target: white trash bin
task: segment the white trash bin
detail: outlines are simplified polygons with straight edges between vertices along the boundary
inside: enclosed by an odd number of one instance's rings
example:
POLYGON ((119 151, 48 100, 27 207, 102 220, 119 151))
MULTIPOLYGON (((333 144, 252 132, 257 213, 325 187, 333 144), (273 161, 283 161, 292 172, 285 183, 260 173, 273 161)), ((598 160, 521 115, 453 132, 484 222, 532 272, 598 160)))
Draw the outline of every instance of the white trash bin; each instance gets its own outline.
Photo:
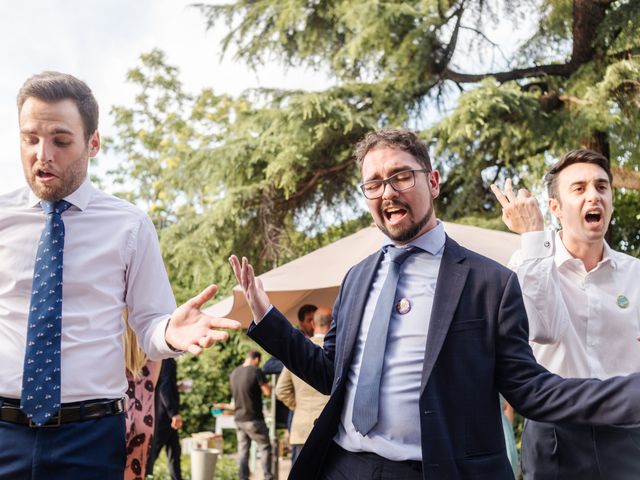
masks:
POLYGON ((219 449, 208 448, 204 449, 192 449, 190 453, 191 459, 191 480, 213 480, 217 459, 220 453, 219 449))

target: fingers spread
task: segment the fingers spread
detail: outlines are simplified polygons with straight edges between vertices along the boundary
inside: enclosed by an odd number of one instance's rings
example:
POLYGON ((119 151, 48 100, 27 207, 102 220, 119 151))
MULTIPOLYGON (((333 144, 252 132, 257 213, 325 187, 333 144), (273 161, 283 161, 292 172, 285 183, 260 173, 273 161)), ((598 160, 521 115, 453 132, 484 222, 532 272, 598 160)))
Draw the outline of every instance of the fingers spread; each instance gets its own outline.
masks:
POLYGON ((514 202, 516 200, 516 196, 513 190, 512 180, 508 178, 505 182, 505 194, 507 198, 510 202, 514 202))
POLYGON ((241 326, 240 322, 231 319, 214 317, 208 317, 209 322, 209 328, 222 328, 226 329, 239 330, 241 326))
POLYGON ((203 350, 202 348, 197 345, 193 344, 189 346, 187 350, 195 356, 197 356, 201 354, 203 350))
POLYGON ((216 330, 209 330, 206 335, 202 337, 199 341, 200 345, 207 347, 211 346, 215 342, 219 342, 227 340, 229 336, 228 332, 224 331, 216 330))
POLYGON ((518 190, 518 193, 517 198, 520 199, 526 199, 531 197, 532 196, 530 192, 526 189, 524 188, 522 188, 518 190))
POLYGON ((201 309, 202 305, 212 298, 216 294, 217 290, 217 286, 213 284, 206 288, 199 294, 191 299, 191 304, 194 308, 201 309))
POLYGON ((496 184, 492 184, 491 189, 493 193, 502 207, 506 207, 508 205, 509 201, 500 189, 496 184))

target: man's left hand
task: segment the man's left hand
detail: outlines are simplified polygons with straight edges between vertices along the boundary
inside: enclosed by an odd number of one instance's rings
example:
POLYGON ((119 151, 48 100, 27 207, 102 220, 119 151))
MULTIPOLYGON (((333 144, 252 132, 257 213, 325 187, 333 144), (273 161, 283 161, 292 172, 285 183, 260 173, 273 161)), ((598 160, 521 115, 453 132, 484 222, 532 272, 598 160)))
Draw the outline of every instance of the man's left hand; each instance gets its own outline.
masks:
POLYGON ((238 330, 242 324, 234 320, 223 318, 212 317, 201 312, 200 307, 215 295, 218 288, 214 285, 210 285, 198 295, 192 298, 175 310, 171 316, 165 334, 167 344, 177 350, 187 351, 198 356, 204 349, 219 341, 225 341, 228 337, 228 333, 217 329, 227 329, 238 330))
POLYGON ((183 424, 183 420, 180 414, 176 414, 178 415, 174 415, 171 419, 171 427, 175 430, 179 430, 182 426, 183 424))

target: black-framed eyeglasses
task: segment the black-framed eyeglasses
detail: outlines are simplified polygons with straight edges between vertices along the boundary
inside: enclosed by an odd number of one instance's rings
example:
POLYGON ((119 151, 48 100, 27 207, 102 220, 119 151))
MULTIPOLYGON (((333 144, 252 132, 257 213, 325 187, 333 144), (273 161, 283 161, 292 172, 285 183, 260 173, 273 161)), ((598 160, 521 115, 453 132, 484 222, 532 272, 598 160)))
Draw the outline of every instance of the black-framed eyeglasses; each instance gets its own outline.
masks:
POLYGON ((367 181, 360 185, 360 188, 362 192, 367 199, 375 199, 380 198, 383 194, 386 184, 388 184, 397 192, 403 192, 415 186, 415 172, 430 172, 429 169, 424 168, 420 169, 405 170, 397 173, 385 179, 367 181))

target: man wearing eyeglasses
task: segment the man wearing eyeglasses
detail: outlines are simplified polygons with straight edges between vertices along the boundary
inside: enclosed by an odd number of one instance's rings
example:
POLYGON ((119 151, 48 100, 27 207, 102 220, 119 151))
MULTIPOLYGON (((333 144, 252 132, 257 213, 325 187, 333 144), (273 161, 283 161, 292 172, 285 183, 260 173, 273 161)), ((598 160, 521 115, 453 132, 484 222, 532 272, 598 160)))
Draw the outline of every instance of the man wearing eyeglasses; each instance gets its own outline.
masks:
POLYGON ((230 262, 255 317, 248 334, 298 376, 330 398, 291 471, 290 479, 413 479, 446 480, 469 479, 504 480, 514 478, 507 456, 501 422, 499 392, 520 412, 530 418, 579 423, 640 425, 640 375, 606 380, 566 380, 552 374, 536 363, 528 343, 527 319, 516 274, 497 263, 464 248, 448 237, 436 217, 433 204, 439 193, 439 173, 431 168, 426 145, 408 130, 385 130, 369 133, 355 148, 363 180, 361 188, 374 221, 387 237, 384 248, 353 267, 346 275, 334 307, 333 321, 322 348, 305 339, 271 303, 246 258, 231 257, 230 262))

